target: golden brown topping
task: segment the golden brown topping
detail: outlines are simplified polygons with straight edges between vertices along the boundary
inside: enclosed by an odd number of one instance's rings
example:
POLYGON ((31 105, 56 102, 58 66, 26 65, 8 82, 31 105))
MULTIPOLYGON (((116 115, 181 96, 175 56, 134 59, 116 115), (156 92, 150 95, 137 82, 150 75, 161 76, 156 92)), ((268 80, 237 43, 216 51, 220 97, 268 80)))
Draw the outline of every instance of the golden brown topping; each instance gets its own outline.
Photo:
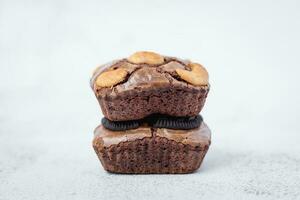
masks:
POLYGON ((131 63, 139 64, 143 63, 150 64, 154 65, 161 64, 165 61, 164 60, 163 56, 162 56, 158 54, 153 52, 144 51, 140 51, 135 53, 128 58, 128 61, 133 62, 131 63))
POLYGON ((209 78, 208 73, 205 68, 201 65, 197 63, 189 63, 189 65, 188 65, 191 69, 191 71, 180 69, 176 69, 177 74, 179 75, 181 79, 185 80, 187 82, 197 86, 201 86, 206 85, 208 84, 208 80, 209 78))
POLYGON ((110 87, 115 85, 123 81, 127 75, 128 73, 125 69, 121 68, 120 68, 113 70, 104 72, 99 75, 96 80, 96 86, 101 87, 110 87))

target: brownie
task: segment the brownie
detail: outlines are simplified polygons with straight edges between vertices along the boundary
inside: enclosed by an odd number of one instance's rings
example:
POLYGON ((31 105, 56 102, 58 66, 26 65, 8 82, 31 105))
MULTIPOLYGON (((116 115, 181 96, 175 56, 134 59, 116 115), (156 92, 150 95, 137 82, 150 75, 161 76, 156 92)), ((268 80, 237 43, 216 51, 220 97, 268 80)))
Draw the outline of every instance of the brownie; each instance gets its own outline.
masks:
POLYGON ((195 116, 200 112, 204 105, 210 87, 208 81, 208 75, 204 67, 197 63, 172 57, 163 56, 150 52, 138 52, 126 59, 117 60, 99 67, 95 71, 91 79, 91 86, 98 100, 104 116, 110 120, 115 121, 121 121, 141 119, 153 113, 159 113, 172 116, 183 117, 195 116))
POLYGON ((188 130, 176 130, 161 128, 153 128, 146 126, 142 126, 138 128, 124 131, 112 131, 105 128, 101 125, 96 128, 93 143, 93 147, 101 162, 105 170, 116 173, 137 174, 162 173, 169 173, 173 174, 178 173, 189 173, 193 172, 199 168, 209 147, 211 134, 209 129, 205 123, 203 122, 199 128, 188 130))

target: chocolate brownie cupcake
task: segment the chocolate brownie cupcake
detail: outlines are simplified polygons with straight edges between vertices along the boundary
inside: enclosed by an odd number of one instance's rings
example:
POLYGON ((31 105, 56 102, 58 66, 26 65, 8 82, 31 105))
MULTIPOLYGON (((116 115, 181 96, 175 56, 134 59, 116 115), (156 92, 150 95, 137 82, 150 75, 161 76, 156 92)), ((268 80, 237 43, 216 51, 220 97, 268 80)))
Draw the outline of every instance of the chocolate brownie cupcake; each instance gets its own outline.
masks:
POLYGON ((98 67, 95 71, 91 79, 91 86, 100 104, 104 116, 110 120, 115 121, 135 120, 144 118, 154 113, 159 113, 173 116, 188 117, 197 115, 201 110, 204 105, 207 95, 209 91, 208 74, 206 70, 202 65, 185 60, 172 57, 163 56, 152 52, 138 52, 125 59, 117 60, 105 65, 98 67))
POLYGON ((151 52, 138 52, 125 59, 120 59, 99 67, 95 71, 91 79, 91 86, 100 104, 104 117, 101 122, 102 124, 96 128, 93 143, 93 147, 105 170, 116 173, 191 173, 199 168, 205 156, 211 142, 211 132, 199 114, 204 104, 209 91, 208 74, 205 68, 199 64, 177 58, 164 56, 151 52))
POLYGON ((187 173, 191 173, 199 168, 209 147, 211 134, 209 129, 205 123, 202 123, 198 128, 187 130, 178 130, 163 128, 152 128, 146 125, 124 131, 113 131, 106 128, 102 125, 98 126, 95 131, 95 136, 93 142, 93 147, 105 170, 116 173, 187 173))

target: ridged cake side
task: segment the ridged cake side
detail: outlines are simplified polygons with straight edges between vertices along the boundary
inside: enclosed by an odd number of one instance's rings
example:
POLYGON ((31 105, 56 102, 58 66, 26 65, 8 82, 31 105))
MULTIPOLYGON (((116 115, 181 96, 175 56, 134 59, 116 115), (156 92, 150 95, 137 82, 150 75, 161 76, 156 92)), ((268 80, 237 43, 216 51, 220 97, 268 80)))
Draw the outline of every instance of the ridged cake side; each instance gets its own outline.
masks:
POLYGON ((117 121, 134 120, 141 119, 145 117, 154 113, 166 114, 172 116, 183 117, 187 117, 196 116, 202 109, 205 103, 206 98, 209 90, 208 89, 196 90, 190 89, 186 87, 178 86, 173 87, 171 86, 167 86, 163 88, 156 88, 152 90, 139 91, 135 91, 122 94, 117 97, 119 98, 103 98, 99 96, 98 99, 102 110, 105 117, 113 121, 117 121))
POLYGON ((96 137, 93 143, 94 149, 98 156, 105 170, 115 173, 138 174, 161 173, 178 174, 195 172, 199 168, 209 147, 208 145, 202 148, 198 147, 193 147, 190 145, 185 145, 166 138, 158 137, 153 137, 149 138, 145 138, 129 142, 122 142, 116 145, 102 148, 96 137))

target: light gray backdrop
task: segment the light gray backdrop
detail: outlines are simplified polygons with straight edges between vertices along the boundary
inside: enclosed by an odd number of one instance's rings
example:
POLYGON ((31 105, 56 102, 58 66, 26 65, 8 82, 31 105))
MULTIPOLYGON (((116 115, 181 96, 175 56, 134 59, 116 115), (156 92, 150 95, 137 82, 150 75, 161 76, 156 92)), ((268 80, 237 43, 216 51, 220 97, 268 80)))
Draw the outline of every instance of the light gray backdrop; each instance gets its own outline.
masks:
POLYGON ((161 0, 143 1, 77 1, 65 0, 43 1, 18 1, 0 0, 0 199, 135 199, 218 199, 300 199, 300 100, 299 65, 300 6, 299 1, 234 1, 165 1, 161 0), (205 65, 210 73, 211 90, 202 114, 213 132, 211 148, 200 170, 193 175, 142 175, 136 176, 114 175, 104 172, 91 146, 93 130, 99 123, 102 116, 96 100, 89 86, 89 78, 94 67, 115 58, 124 57, 138 50, 152 50, 167 55, 190 58, 205 65))

